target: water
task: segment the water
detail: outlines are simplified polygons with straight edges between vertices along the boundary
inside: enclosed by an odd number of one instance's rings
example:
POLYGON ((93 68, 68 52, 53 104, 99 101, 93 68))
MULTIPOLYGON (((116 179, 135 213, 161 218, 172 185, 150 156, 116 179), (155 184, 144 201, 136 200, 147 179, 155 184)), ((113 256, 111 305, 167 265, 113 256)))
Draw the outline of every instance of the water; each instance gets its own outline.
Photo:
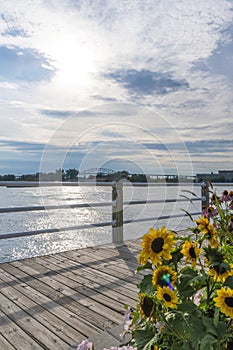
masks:
MULTIPOLYGON (((45 234, 27 237, 0 240, 0 262, 4 262, 14 260, 41 255, 90 246, 94 246, 106 243, 111 243, 112 239, 111 226, 103 228, 94 228, 64 232, 45 234)), ((0 207, 47 205, 52 205, 102 202, 111 201, 111 187, 101 186, 83 186, 79 187, 75 186, 69 187, 60 186, 56 187, 11 188, 0 187, 0 207)), ((100 222, 111 221, 111 207, 100 207, 98 208, 86 208, 38 211, 34 212, 10 213, 0 214, 0 234, 8 232, 18 232, 51 228, 59 228, 84 224, 100 222)), ((149 217, 158 217, 162 215, 177 214, 181 214, 183 209, 192 212, 200 211, 201 207, 200 201, 191 203, 187 201, 184 202, 153 204, 129 206, 125 206, 124 211, 124 219, 131 219, 149 217)), ((200 187, 193 187, 189 184, 186 186, 168 186, 144 187, 136 187, 130 186, 124 187, 124 200, 161 199, 182 198, 181 195, 188 195, 184 190, 190 190, 196 193, 200 197, 200 187)), ((126 224, 124 227, 124 239, 127 240, 141 237, 151 226, 158 227, 165 225, 170 229, 177 231, 191 226, 191 220, 187 217, 185 218, 178 218, 159 221, 155 219, 147 222, 126 224)), ((218 188, 220 194, 224 188, 231 189, 224 186, 218 188)))

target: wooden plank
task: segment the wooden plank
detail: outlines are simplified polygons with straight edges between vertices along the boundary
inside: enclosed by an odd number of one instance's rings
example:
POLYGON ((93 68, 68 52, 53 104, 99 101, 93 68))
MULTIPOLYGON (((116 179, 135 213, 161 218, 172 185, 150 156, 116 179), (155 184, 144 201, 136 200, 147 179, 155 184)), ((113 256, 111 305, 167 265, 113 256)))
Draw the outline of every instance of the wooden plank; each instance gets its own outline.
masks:
POLYGON ((130 269, 124 263, 118 262, 118 260, 113 263, 106 262, 101 260, 96 261, 95 256, 91 255, 89 256, 85 254, 80 256, 69 252, 69 254, 62 254, 63 259, 61 259, 61 255, 58 256, 56 255, 46 257, 42 257, 50 262, 53 258, 57 259, 57 264, 59 265, 64 262, 66 263, 73 264, 73 268, 76 273, 85 268, 83 267, 88 267, 90 273, 94 273, 99 277, 99 268, 100 266, 104 267, 100 274, 105 274, 105 278, 112 276, 112 271, 118 271, 116 281, 122 278, 126 277, 125 280, 127 282, 126 278, 129 276, 133 276, 133 282, 130 289, 135 290, 135 282, 140 279, 140 276, 135 276, 135 268, 130 269))
POLYGON ((141 280, 141 276, 133 274, 137 265, 137 256, 140 250, 140 245, 136 242, 117 247, 110 245, 74 251, 64 252, 53 255, 0 264, 0 308, 5 320, 4 328, 0 327, 0 349, 8 350, 39 350, 43 349, 52 350, 68 350, 71 346, 73 350, 81 340, 85 338, 97 339, 100 348, 106 347, 106 344, 118 346, 120 342, 119 333, 123 331, 124 313, 124 305, 129 303, 132 307, 137 299, 137 293, 136 284, 141 280), (16 338, 22 339, 19 347, 16 338))
POLYGON ((84 265, 79 265, 75 262, 68 260, 66 262, 58 260, 54 256, 49 256, 49 257, 37 259, 36 261, 39 262, 50 269, 56 271, 59 266, 60 275, 65 276, 73 280, 77 283, 77 279, 80 284, 81 284, 87 288, 91 286, 91 289, 94 289, 95 292, 99 291, 98 292, 111 298, 115 301, 117 300, 125 304, 130 304, 134 305, 137 298, 136 287, 134 291, 130 293, 121 285, 112 283, 108 278, 108 274, 105 274, 106 278, 100 277, 96 272, 96 270, 89 268, 84 265), (73 266, 76 269, 72 269, 73 266))
POLYGON ((26 282, 27 284, 37 291, 42 292, 46 297, 50 298, 54 301, 77 315, 78 319, 82 320, 86 324, 91 326, 90 330, 101 330, 111 327, 116 324, 113 320, 106 319, 105 317, 99 314, 94 312, 90 309, 77 301, 75 297, 73 298, 62 293, 63 287, 60 283, 54 289, 50 278, 48 283, 45 283, 38 279, 27 274, 21 270, 12 265, 12 264, 4 264, 3 269, 8 272, 15 276, 24 283, 26 282), (90 322, 87 320, 91 320, 90 322))
POLYGON ((92 255, 82 254, 78 251, 68 251, 70 252, 66 252, 65 256, 74 261, 81 262, 83 262, 83 264, 91 266, 95 266, 95 268, 104 272, 108 269, 109 273, 110 274, 115 277, 116 277, 123 282, 122 283, 129 281, 133 281, 133 284, 137 284, 141 279, 140 275, 135 274, 135 270, 134 268, 129 270, 124 267, 119 267, 120 263, 112 265, 105 261, 101 261, 101 257, 98 257, 95 261, 95 256, 92 255))
MULTIPOLYGON (((38 344, 31 343, 29 348, 26 347, 27 343, 24 343, 26 349, 39 349, 43 348, 48 349, 57 349, 62 350, 67 349, 68 345, 67 343, 61 340, 53 334, 47 331, 47 329, 34 319, 30 317, 26 312, 18 307, 14 302, 10 300, 2 294, 0 294, 0 309, 3 313, 7 314, 8 318, 21 328, 28 336, 38 344), (37 346, 39 343, 40 347, 37 346)), ((21 337, 14 343, 17 344, 21 342, 21 337)), ((7 322, 4 319, 3 322, 7 322)))
MULTIPOLYGON (((76 298, 79 297, 79 299, 84 305, 92 307, 95 303, 98 308, 106 308, 107 313, 111 313, 111 317, 116 317, 119 321, 119 314, 124 308, 125 303, 115 300, 114 304, 112 299, 102 294, 97 292, 92 288, 79 284, 77 280, 74 280, 65 276, 61 272, 53 274, 52 279, 52 283, 58 283, 63 286, 63 293, 67 293, 72 296, 75 294, 76 298)), ((25 268, 28 272, 33 274, 35 270, 40 273, 45 275, 48 270, 52 273, 53 269, 57 269, 57 265, 49 264, 47 268, 33 261, 28 260, 22 263, 20 262, 14 262, 14 265, 25 270, 25 268)), ((44 280, 49 277, 43 275, 43 277, 39 280, 44 280)))
POLYGON ((111 288, 121 294, 125 296, 126 295, 132 299, 135 300, 136 291, 136 287, 135 283, 130 283, 132 282, 125 281, 124 286, 121 279, 120 281, 119 278, 112 276, 111 271, 107 268, 102 272, 98 267, 94 268, 93 266, 89 266, 89 264, 82 264, 78 261, 65 258, 61 260, 55 255, 51 256, 45 258, 45 265, 47 261, 51 262, 52 261, 58 265, 56 266, 62 267, 62 265, 64 270, 74 271, 74 275, 85 277, 87 281, 86 283, 92 283, 93 281, 97 283, 101 286, 105 286, 109 289, 111 288))
POLYGON ((8 342, 5 337, 4 338, 2 334, 0 334, 0 349, 5 350, 18 350, 14 347, 13 346, 13 345, 8 342))
MULTIPOLYGON (((14 303, 20 308, 26 311, 28 315, 32 316, 36 320, 46 328, 50 333, 54 333, 57 337, 66 342, 71 346, 75 345, 74 343, 74 339, 82 339, 83 336, 72 328, 67 326, 63 321, 44 309, 29 298, 24 295, 15 289, 11 287, 6 284, 5 287, 1 289, 1 293, 11 300, 14 300, 14 303)), ((1 277, 0 281, 2 281, 1 277)))
POLYGON ((99 269, 99 265, 97 266, 92 266, 95 264, 90 264, 90 261, 87 263, 80 259, 71 259, 69 258, 65 255, 59 255, 55 254, 51 256, 42 257, 47 260, 47 259, 50 261, 52 257, 54 263, 56 258, 56 263, 59 267, 62 262, 66 264, 70 271, 76 270, 76 273, 83 275, 81 276, 86 276, 86 271, 90 274, 95 276, 95 281, 99 281, 99 283, 104 280, 108 283, 116 284, 116 285, 120 286, 124 285, 124 287, 125 293, 134 294, 136 289, 136 284, 134 279, 132 283, 128 280, 125 280, 123 285, 121 280, 117 277, 113 276, 111 272, 108 268, 104 268, 103 271, 99 269))
POLYGON ((14 277, 5 271, 1 271, 1 278, 9 285, 13 285, 15 289, 22 293, 24 295, 30 298, 46 310, 48 309, 52 314, 56 316, 67 324, 67 328, 70 327, 78 331, 80 337, 77 333, 75 338, 75 334, 73 339, 80 339, 81 341, 84 337, 96 335, 100 333, 96 329, 89 324, 88 325, 77 317, 77 314, 73 312, 44 295, 40 292, 32 288, 28 285, 20 281, 16 284, 14 277))
POLYGON ((6 265, 1 266, 3 270, 14 273, 19 279, 21 275, 22 281, 23 281, 32 286, 37 290, 42 291, 46 295, 53 298, 59 303, 64 303, 64 306, 69 307, 72 311, 77 310, 79 311, 79 316, 96 326, 104 328, 110 324, 119 324, 122 320, 122 316, 110 309, 96 302, 92 301, 85 297, 81 294, 67 287, 63 284, 50 277, 40 273, 37 271, 25 265, 26 260, 20 262, 16 261, 6 265))
MULTIPOLYGON (((86 260, 82 263, 87 263, 89 258, 89 262, 90 266, 92 264, 94 269, 97 265, 102 264, 100 265, 104 266, 109 269, 114 268, 118 271, 122 273, 124 273, 128 275, 129 273, 134 275, 135 269, 137 268, 138 264, 137 260, 132 259, 132 257, 125 259, 122 257, 118 255, 112 255, 112 251, 104 250, 96 251, 95 254, 92 252, 85 249, 85 252, 76 251, 72 251, 66 252, 61 253, 61 256, 74 259, 74 256, 79 259, 83 258, 86 260)), ((59 254, 59 258, 60 260, 60 256, 59 254)))
MULTIPOLYGON (((9 343, 13 347, 9 349, 24 350, 40 350, 45 349, 39 344, 25 332, 4 313, 5 312, 0 311, 1 327, 0 326, 1 339, 6 338, 9 343)), ((5 347, 1 347, 2 350, 5 350, 5 347)))

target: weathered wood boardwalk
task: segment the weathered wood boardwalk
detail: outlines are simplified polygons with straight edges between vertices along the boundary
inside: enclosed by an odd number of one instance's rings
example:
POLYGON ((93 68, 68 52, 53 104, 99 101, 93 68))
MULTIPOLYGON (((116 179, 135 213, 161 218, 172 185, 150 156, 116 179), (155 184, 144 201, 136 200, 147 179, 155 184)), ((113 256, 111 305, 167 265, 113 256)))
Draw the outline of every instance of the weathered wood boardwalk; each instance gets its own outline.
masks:
POLYGON ((82 340, 88 338, 95 341, 95 349, 117 345, 121 342, 118 336, 123 330, 125 303, 135 307, 137 296, 136 284, 142 279, 134 273, 137 266, 137 257, 140 250, 140 240, 127 242, 121 246, 117 247, 110 245, 71 251, 40 257, 0 264, 0 350, 7 350, 66 350, 75 349, 82 340))

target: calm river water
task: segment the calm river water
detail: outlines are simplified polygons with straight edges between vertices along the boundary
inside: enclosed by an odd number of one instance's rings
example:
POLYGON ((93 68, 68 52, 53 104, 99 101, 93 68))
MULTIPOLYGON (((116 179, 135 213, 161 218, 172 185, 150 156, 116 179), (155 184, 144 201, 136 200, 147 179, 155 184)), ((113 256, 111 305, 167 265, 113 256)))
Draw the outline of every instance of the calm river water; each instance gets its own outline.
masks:
MULTIPOLYGON (((94 246, 112 241, 111 232, 111 227, 94 228, 64 232, 49 234, 18 238, 13 238, 5 240, 0 240, 0 262, 15 260, 27 257, 47 254, 89 246, 94 246)), ((0 207, 47 205, 52 205, 101 202, 111 201, 111 186, 107 187, 99 186, 75 186, 69 187, 63 186, 53 187, 13 188, 0 187, 0 207)), ((80 225, 86 223, 91 223, 111 221, 111 207, 68 209, 18 213, 12 213, 0 214, 0 235, 7 232, 18 232, 51 228, 60 228, 70 226, 80 225)), ((201 210, 201 204, 199 200, 192 204, 187 201, 182 202, 126 206, 124 208, 124 219, 132 219, 150 217, 158 217, 162 215, 177 214, 182 214, 182 209, 194 212, 201 210)), ((128 186, 124 187, 124 200, 167 199, 179 198, 183 195, 189 195, 184 191, 189 190, 193 191, 200 197, 202 191, 199 187, 188 184, 184 186, 156 186, 142 187, 128 186)), ((147 222, 124 224, 124 239, 127 240, 140 237, 152 226, 157 227, 165 225, 170 229, 177 231, 191 226, 191 220, 188 217, 165 220, 160 220, 154 219, 147 222)), ((222 190, 226 188, 229 190, 233 189, 229 186, 217 186, 217 193, 221 194, 222 190)))

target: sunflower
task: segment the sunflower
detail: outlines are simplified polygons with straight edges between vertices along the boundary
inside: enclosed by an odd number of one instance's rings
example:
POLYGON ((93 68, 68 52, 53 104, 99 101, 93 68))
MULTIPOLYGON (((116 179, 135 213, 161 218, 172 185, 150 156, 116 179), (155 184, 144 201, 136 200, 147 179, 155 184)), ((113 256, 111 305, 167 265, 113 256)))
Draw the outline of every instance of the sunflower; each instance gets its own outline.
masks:
POLYGON ((185 241, 182 246, 181 252, 186 258, 186 262, 192 261, 191 262, 193 267, 196 267, 196 259, 199 258, 201 250, 200 248, 197 248, 197 242, 185 241))
POLYGON ((203 214, 202 217, 200 219, 194 220, 197 224, 197 228, 205 234, 208 233, 208 228, 209 222, 208 218, 206 218, 203 214))
POLYGON ((212 247, 218 247, 219 245, 219 243, 217 239, 218 233, 215 229, 213 225, 214 224, 209 224, 209 231, 207 235, 206 235, 208 240, 209 240, 211 248, 212 247))
POLYGON ((168 266, 163 265, 154 270, 152 281, 153 286, 156 288, 160 286, 161 287, 167 286, 171 289, 173 289, 172 284, 176 282, 176 272, 174 271, 168 266))
POLYGON ((140 264, 145 264, 148 260, 150 258, 153 264, 162 264, 161 258, 168 260, 172 258, 171 253, 170 253, 174 246, 174 239, 175 235, 165 227, 162 227, 155 230, 154 228, 150 228, 149 233, 144 235, 142 238, 142 251, 140 252, 138 260, 140 264))
POLYGON ((218 308, 219 307, 221 312, 230 317, 233 318, 233 289, 229 288, 230 287, 226 288, 222 287, 221 289, 217 291, 217 297, 214 298, 215 304, 218 308))
POLYGON ((228 269, 223 266, 221 267, 220 265, 212 266, 214 267, 210 269, 209 272, 210 275, 213 275, 213 279, 218 282, 225 282, 226 278, 229 276, 233 276, 233 264, 229 264, 229 269, 228 269))
POLYGON ((207 218, 202 215, 201 219, 194 220, 197 224, 197 229, 199 229, 206 237, 209 240, 210 244, 211 247, 215 247, 219 246, 219 244, 217 240, 217 232, 214 227, 212 223, 209 222, 208 218, 207 218))
POLYGON ((178 301, 178 297, 177 297, 176 293, 167 286, 163 287, 159 287, 156 295, 159 300, 163 301, 165 306, 173 309, 177 308, 178 301))
POLYGON ((142 317, 143 318, 147 318, 152 316, 154 311, 155 305, 153 299, 153 298, 148 295, 144 293, 140 293, 142 294, 139 294, 139 299, 140 313, 142 317))

